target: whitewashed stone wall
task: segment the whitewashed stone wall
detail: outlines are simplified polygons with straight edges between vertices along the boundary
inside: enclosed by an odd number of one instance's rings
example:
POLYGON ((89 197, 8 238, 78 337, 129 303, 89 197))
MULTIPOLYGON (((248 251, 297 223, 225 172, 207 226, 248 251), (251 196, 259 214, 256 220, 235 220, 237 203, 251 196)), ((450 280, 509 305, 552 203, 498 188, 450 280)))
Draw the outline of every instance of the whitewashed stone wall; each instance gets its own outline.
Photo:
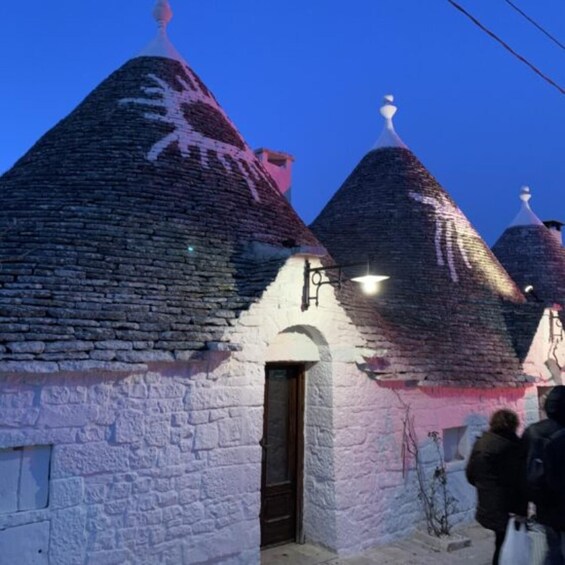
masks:
MULTIPOLYGON (((259 303, 243 316, 238 332, 243 331, 240 339, 254 344, 236 356, 261 367, 265 345, 275 342, 279 332, 300 328, 306 331, 322 351, 320 363, 309 365, 306 377, 304 530, 306 541, 323 545, 342 554, 352 554, 406 535, 423 521, 413 472, 403 478, 401 454, 403 410, 396 394, 412 407, 417 430, 430 471, 435 467, 434 452, 427 437, 429 431, 441 431, 446 428, 467 426, 467 450, 471 449, 474 440, 487 426, 488 418, 494 410, 504 407, 516 410, 524 422, 536 421, 538 413, 536 388, 479 390, 400 388, 395 392, 376 383, 358 370, 355 361, 360 361, 364 348, 363 340, 335 300, 331 287, 324 288, 319 308, 312 307, 306 312, 299 311, 301 291, 297 287, 303 277, 303 260, 291 259, 259 303), (245 330, 251 324, 252 332, 245 330)), ((475 490, 467 484, 464 475, 465 460, 448 464, 450 488, 459 502, 455 522, 472 521, 475 509, 475 490)))
MULTIPOLYGON (((303 332, 318 349, 320 362, 307 363, 305 421, 304 534, 307 541, 335 549, 338 536, 336 511, 335 468, 334 401, 336 372, 342 371, 360 361, 363 350, 363 340, 336 300, 333 289, 328 286, 321 289, 320 308, 312 306, 305 313, 301 309, 302 290, 304 267, 304 258, 291 258, 265 293, 260 302, 243 315, 231 339, 243 345, 243 351, 234 354, 234 359, 258 369, 263 380, 265 360, 274 361, 297 360, 294 352, 289 352, 287 357, 275 359, 273 355, 281 355, 278 336, 283 332, 303 332)), ((304 353, 310 355, 311 347, 301 346, 304 353)))
POLYGON ((165 373, 150 372, 126 377, 66 376, 57 375, 2 378, 0 382, 0 447, 53 444, 49 506, 45 509, 0 515, 0 528, 13 546, 29 546, 30 524, 37 529, 46 523, 50 531, 49 563, 58 565, 77 564, 195 564, 216 557, 223 563, 253 563, 258 561, 258 535, 257 516, 260 467, 259 431, 256 425, 261 419, 262 398, 252 393, 259 388, 246 375, 195 372, 188 368, 165 373))
MULTIPOLYGON (((209 354, 198 362, 174 365, 152 365, 149 371, 128 375, 38 375, 0 377, 0 448, 29 445, 53 445, 49 507, 39 510, 0 514, 0 548, 5 539, 14 540, 14 547, 34 534, 39 541, 49 532, 48 563, 60 565, 135 565, 216 563, 250 565, 259 563, 261 451, 259 441, 263 433, 264 363, 285 354, 274 345, 280 332, 305 336, 309 339, 306 383, 304 529, 306 540, 348 554, 407 534, 421 519, 413 477, 403 478, 400 453, 402 412, 395 393, 378 385, 355 367, 363 351, 363 341, 328 287, 322 289, 321 306, 300 311, 304 262, 299 258, 291 258, 261 299, 226 332, 226 339, 241 345, 241 352, 209 354), (320 361, 312 360, 315 346, 320 361)), ((490 412, 500 406, 511 406, 523 414, 538 413, 535 393, 524 397, 514 391, 477 392, 402 389, 397 392, 413 407, 419 436, 425 439, 427 431, 468 424, 474 433, 485 424, 490 412)), ((460 501, 460 519, 471 519, 474 494, 462 478, 462 463, 455 463, 449 478, 460 501)))
MULTIPOLYGON (((375 382, 352 375, 347 380, 336 384, 335 433, 336 496, 339 534, 336 545, 341 553, 349 554, 405 535, 423 522, 414 468, 404 478, 402 471, 402 419, 404 411, 394 390, 382 388, 375 382)), ((514 389, 482 391, 468 391, 449 389, 397 390, 403 401, 410 405, 424 460, 430 474, 438 461, 435 450, 427 434, 432 431, 442 432, 446 428, 466 426, 465 450, 468 454, 476 437, 486 428, 490 414, 498 408, 504 407, 516 410, 525 421, 533 421, 537 415, 537 398, 534 387, 527 391, 514 389)), ((454 523, 472 521, 475 508, 475 490, 468 485, 464 475, 465 461, 454 461, 447 464, 449 489, 456 499, 458 511, 454 518, 454 523)))
POLYGON ((560 367, 565 367, 565 337, 562 325, 558 317, 557 312, 547 307, 540 322, 531 347, 529 352, 524 362, 524 369, 527 374, 536 378, 540 385, 552 386, 558 384, 565 384, 560 367))

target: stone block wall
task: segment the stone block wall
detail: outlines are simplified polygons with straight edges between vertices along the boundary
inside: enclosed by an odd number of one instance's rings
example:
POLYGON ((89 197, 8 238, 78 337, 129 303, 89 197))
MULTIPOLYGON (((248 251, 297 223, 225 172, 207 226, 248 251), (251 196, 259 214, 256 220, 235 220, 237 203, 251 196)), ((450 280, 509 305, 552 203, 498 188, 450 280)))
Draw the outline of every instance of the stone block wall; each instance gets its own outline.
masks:
MULTIPOLYGON (((406 473, 403 473, 403 460, 402 456, 404 403, 410 406, 427 476, 431 475, 439 460, 428 433, 434 431, 442 433, 446 428, 466 427, 466 432, 462 440, 462 451, 465 456, 469 454, 475 439, 487 428, 490 414, 501 407, 514 409, 525 423, 530 423, 537 418, 537 396, 535 387, 523 389, 464 390, 440 388, 420 389, 388 388, 368 379, 361 378, 352 371, 351 376, 337 385, 335 396, 335 427, 336 505, 338 538, 336 545, 341 554, 350 554, 406 535, 416 527, 424 525, 413 461, 411 457, 406 458, 406 473)), ((453 524, 471 521, 474 517, 476 494, 463 475, 467 458, 446 463, 449 489, 456 500, 457 510, 453 517, 453 524)))
POLYGON ((192 373, 189 366, 164 375, 154 371, 125 377, 73 375, 3 377, 0 381, 0 448, 34 445, 52 445, 52 453, 48 507, 42 509, 0 514, 0 529, 13 548, 29 546, 29 533, 32 528, 49 531, 48 561, 58 565, 95 564, 198 564, 215 557, 223 563, 258 563, 259 528, 258 517, 260 474, 259 422, 262 417, 262 398, 248 376, 192 373))

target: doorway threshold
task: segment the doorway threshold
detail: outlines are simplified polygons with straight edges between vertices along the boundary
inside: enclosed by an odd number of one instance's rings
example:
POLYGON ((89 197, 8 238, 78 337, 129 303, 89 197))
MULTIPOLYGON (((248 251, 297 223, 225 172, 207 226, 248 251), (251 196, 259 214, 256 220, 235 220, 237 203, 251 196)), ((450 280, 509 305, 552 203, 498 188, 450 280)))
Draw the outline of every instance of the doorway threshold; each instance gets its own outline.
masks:
POLYGON ((319 565, 335 559, 338 556, 328 550, 320 547, 308 544, 287 543, 287 544, 266 548, 261 551, 261 565, 319 565))

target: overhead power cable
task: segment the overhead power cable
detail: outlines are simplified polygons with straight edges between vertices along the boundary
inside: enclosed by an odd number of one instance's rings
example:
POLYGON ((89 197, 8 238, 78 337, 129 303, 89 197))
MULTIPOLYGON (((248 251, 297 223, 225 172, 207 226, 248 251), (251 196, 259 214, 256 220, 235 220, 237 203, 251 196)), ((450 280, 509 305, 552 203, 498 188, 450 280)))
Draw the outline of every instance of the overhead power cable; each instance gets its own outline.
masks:
POLYGON ((493 32, 486 27, 476 18, 468 12, 454 0, 447 0, 450 4, 471 20, 471 21, 492 38, 499 43, 514 56, 529 67, 533 71, 543 79, 557 89, 561 94, 565 94, 565 89, 563 88, 531 63, 524 57, 517 52, 493 32))
POLYGON ((517 6, 510 0, 503 0, 510 6, 532 24, 552 41, 562 49, 565 50, 565 45, 562 43, 554 36, 547 31, 539 24, 532 18, 517 6))

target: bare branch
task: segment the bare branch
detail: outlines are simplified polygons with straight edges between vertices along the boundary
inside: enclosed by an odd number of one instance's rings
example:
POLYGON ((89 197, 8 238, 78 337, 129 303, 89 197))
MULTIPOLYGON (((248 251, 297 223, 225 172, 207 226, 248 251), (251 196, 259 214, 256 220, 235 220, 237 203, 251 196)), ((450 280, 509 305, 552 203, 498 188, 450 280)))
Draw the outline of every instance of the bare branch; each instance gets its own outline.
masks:
POLYGON ((449 491, 447 483, 447 472, 441 448, 441 434, 436 431, 429 432, 428 436, 432 441, 436 451, 437 463, 430 477, 428 477, 421 458, 418 439, 415 429, 415 418, 412 414, 410 405, 403 400, 398 392, 394 391, 403 411, 402 421, 403 425, 401 454, 403 478, 408 475, 410 457, 413 458, 418 489, 418 496, 422 504, 428 533, 438 537, 451 534, 451 523, 450 518, 456 511, 456 500, 449 491))

